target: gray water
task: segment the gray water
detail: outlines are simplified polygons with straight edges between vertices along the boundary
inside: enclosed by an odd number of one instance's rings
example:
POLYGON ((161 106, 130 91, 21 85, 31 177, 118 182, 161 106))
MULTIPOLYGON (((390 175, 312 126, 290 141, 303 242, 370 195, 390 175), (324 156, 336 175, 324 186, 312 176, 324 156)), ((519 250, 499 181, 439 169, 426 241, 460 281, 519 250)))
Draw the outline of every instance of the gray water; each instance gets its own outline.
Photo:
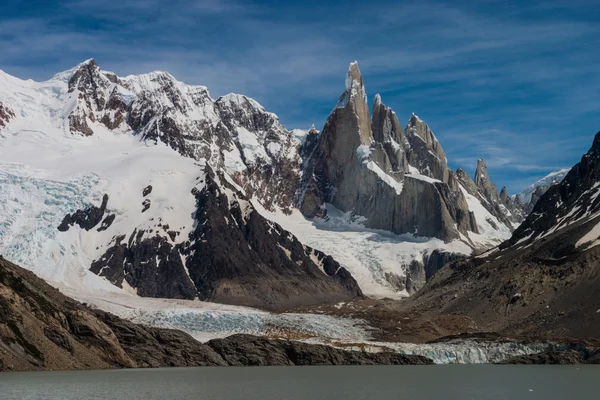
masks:
POLYGON ((137 370, 7 373, 0 373, 0 400, 102 400, 106 399, 127 400, 168 400, 172 399, 227 400, 239 399, 248 400, 310 400, 317 399, 340 400, 369 399, 418 400, 422 399, 467 400, 472 399, 509 400, 600 399, 600 366, 507 366, 485 365, 446 365, 448 366, 314 367, 184 368, 137 370))

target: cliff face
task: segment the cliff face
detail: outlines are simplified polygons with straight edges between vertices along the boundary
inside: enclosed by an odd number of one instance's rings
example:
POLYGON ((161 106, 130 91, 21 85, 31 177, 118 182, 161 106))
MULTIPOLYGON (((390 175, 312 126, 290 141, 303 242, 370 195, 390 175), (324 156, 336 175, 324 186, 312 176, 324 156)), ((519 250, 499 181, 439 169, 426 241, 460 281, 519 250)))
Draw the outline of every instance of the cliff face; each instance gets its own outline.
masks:
POLYGON ((411 233, 421 236, 437 237, 447 241, 458 238, 469 231, 477 232, 475 217, 469 210, 465 199, 458 187, 458 182, 447 166, 443 149, 427 125, 413 114, 403 131, 395 113, 381 102, 380 96, 376 96, 370 121, 362 77, 356 63, 352 63, 347 74, 346 89, 328 119, 320 135, 318 144, 306 163, 300 199, 300 207, 303 213, 310 217, 323 214, 323 203, 327 202, 344 211, 351 211, 366 218, 369 227, 389 230, 395 233, 411 233))

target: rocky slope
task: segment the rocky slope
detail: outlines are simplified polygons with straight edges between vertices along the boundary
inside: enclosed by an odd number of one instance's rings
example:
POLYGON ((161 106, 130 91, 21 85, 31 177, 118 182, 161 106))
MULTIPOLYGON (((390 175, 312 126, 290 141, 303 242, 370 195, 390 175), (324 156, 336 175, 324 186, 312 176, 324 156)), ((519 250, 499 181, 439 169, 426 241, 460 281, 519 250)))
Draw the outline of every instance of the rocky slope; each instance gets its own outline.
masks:
POLYGON ((431 364, 431 360, 421 356, 414 356, 391 353, 371 353, 347 351, 320 345, 314 345, 289 341, 264 339, 248 335, 238 335, 202 344, 183 332, 137 325, 101 311, 91 309, 66 297, 30 272, 0 258, 0 371, 126 368, 141 367, 272 365, 355 365, 392 364, 431 364))
POLYGON ((537 202, 532 212, 508 240, 497 249, 469 259, 450 263, 437 274, 411 302, 412 306, 423 312, 449 313, 467 316, 475 321, 480 329, 501 332, 514 335, 532 335, 548 337, 568 337, 585 338, 596 337, 600 329, 600 249, 597 245, 600 234, 600 200, 598 200, 600 176, 600 132, 595 138, 591 148, 578 164, 573 167, 561 183, 551 187, 537 202))

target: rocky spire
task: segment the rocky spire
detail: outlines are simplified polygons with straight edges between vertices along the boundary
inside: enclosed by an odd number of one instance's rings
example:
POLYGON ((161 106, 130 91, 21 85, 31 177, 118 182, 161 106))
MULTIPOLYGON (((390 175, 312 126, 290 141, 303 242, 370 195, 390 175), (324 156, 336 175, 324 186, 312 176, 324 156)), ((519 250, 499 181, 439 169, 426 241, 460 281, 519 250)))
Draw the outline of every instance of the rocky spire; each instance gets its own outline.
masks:
POLYGON ((346 90, 340 97, 336 108, 346 109, 357 118, 360 144, 369 146, 372 142, 372 137, 369 113, 367 102, 367 97, 362 76, 357 61, 353 61, 350 65, 346 75, 345 86, 346 90))
POLYGON ((409 133, 413 136, 418 136, 422 141, 426 143, 427 147, 432 150, 435 154, 443 163, 447 163, 447 160, 445 154, 441 145, 427 124, 416 115, 413 112, 406 127, 407 134, 409 133))
POLYGON ((439 180, 445 183, 449 183, 451 175, 448 167, 446 157, 441 145, 427 124, 413 113, 410 118, 404 131, 406 140, 408 144, 407 149, 407 158, 410 165, 416 168, 422 174, 439 180))
POLYGON ((487 168, 483 159, 481 158, 477 160, 477 165, 475 173, 474 181, 477 186, 483 194, 487 199, 494 202, 498 200, 498 193, 495 185, 491 181, 489 177, 487 168))
POLYGON ((450 173, 441 147, 427 126, 421 120, 415 120, 411 138, 407 138, 395 113, 383 104, 380 96, 375 96, 372 122, 370 121, 362 77, 356 63, 351 63, 346 79, 346 88, 337 105, 330 115, 319 137, 319 142, 304 168, 300 202, 300 209, 308 218, 324 213, 323 203, 328 203, 345 212, 352 212, 366 218, 368 227, 387 230, 397 233, 413 233, 419 236, 436 237, 446 241, 453 240, 470 231, 477 232, 476 221, 457 185, 454 190, 447 184, 450 173), (423 173, 410 175, 406 155, 410 149, 416 168, 423 173), (439 180, 423 179, 423 174, 439 180))
POLYGON ((502 203, 506 205, 509 205, 511 200, 508 193, 506 186, 503 186, 499 195, 499 197, 502 203))

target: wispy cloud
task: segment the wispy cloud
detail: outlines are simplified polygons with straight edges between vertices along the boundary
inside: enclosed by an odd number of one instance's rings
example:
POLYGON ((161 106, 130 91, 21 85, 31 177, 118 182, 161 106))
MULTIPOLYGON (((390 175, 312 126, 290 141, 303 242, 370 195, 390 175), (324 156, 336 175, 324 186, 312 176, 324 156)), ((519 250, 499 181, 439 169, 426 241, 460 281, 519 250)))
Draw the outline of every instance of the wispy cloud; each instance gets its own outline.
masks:
POLYGON ((600 76, 597 72, 600 31, 591 2, 575 0, 518 3, 503 1, 457 2, 347 2, 342 6, 321 1, 249 2, 238 0, 122 0, 116 1, 66 0, 55 10, 48 8, 41 11, 12 1, 0 21, 0 68, 21 77, 44 79, 89 57, 95 57, 102 67, 122 75, 165 69, 184 82, 207 85, 215 97, 233 91, 253 96, 291 127, 323 123, 343 88, 344 75, 348 62, 358 58, 369 94, 381 93, 385 102, 407 119, 413 110, 428 122, 442 143, 453 166, 474 167, 477 158, 484 157, 494 180, 514 191, 522 188, 525 179, 538 177, 558 167, 570 166, 579 159, 600 126, 600 76))

